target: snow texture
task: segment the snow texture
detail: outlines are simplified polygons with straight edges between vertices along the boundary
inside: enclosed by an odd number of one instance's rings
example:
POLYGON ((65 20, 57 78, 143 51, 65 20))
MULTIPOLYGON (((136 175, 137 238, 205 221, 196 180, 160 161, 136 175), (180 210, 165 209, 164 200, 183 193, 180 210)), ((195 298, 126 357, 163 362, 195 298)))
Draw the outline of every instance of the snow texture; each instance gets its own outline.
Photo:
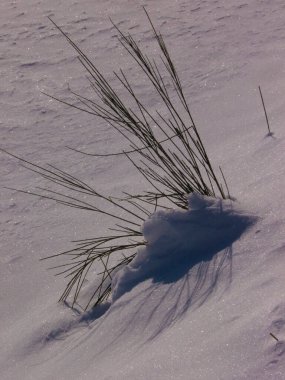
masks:
MULTIPOLYGON (((125 31, 130 31, 151 56, 158 53, 141 6, 146 7, 158 29, 162 32, 178 71, 197 126, 215 168, 221 165, 234 201, 220 201, 192 195, 189 200, 189 210, 158 211, 141 227, 148 244, 138 252, 137 258, 114 278, 113 300, 87 313, 56 303, 67 281, 62 277, 54 277, 47 264, 39 259, 72 247, 69 241, 104 235, 108 226, 108 219, 23 195, 5 188, 31 189, 47 185, 42 179, 21 167, 17 161, 1 153, 0 293, 0 380, 242 380, 285 380, 285 236, 284 232, 285 118, 285 3, 280 0, 176 0, 137 1, 123 0, 6 0, 0 2, 0 100, 1 104, 0 147, 36 163, 56 165, 107 194, 119 195, 126 191, 137 193, 148 186, 123 157, 97 159, 67 150, 66 146, 92 153, 116 152, 128 148, 124 139, 101 121, 49 99, 41 91, 68 98, 68 84, 78 92, 89 94, 88 82, 74 52, 46 17, 52 17, 89 54, 109 80, 113 79, 112 72, 120 67, 132 78, 137 92, 150 110, 160 109, 159 101, 149 91, 147 83, 118 43, 109 17, 125 31), (268 133, 258 89, 261 85, 273 136, 268 133)), ((88 290, 95 283, 93 272, 84 286, 88 290)))
POLYGON ((191 268, 198 264, 199 274, 195 291, 205 295, 211 293, 218 281, 219 276, 224 267, 231 265, 231 246, 254 221, 254 217, 236 210, 232 201, 223 201, 219 199, 204 197, 198 194, 192 194, 189 198, 189 210, 156 211, 144 224, 143 229, 144 239, 147 243, 146 247, 139 249, 136 257, 128 266, 117 273, 112 284, 113 293, 112 300, 116 300, 123 294, 131 289, 134 285, 151 278, 154 283, 164 282, 169 283, 174 282, 188 274, 191 268), (209 273, 208 267, 210 262, 214 262, 218 253, 223 250, 224 252, 213 272, 209 273), (212 283, 208 284, 208 290, 201 289, 207 277, 212 277, 212 283))

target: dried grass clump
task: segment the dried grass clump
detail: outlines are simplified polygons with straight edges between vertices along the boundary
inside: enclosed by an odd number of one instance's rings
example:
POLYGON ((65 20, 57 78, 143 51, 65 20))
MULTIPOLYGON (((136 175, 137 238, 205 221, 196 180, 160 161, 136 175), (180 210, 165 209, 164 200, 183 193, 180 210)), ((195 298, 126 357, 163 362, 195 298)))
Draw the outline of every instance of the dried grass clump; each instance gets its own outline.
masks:
POLYGON ((96 264, 102 268, 100 282, 86 304, 85 309, 103 302, 110 294, 112 277, 114 273, 133 259, 139 246, 145 245, 140 228, 144 220, 157 208, 179 207, 187 210, 187 194, 194 192, 208 196, 225 198, 229 195, 222 171, 223 186, 215 173, 188 106, 178 74, 162 36, 154 26, 146 10, 146 15, 152 29, 154 38, 160 50, 160 60, 152 59, 143 51, 131 34, 125 34, 113 23, 118 35, 118 39, 131 59, 136 63, 147 79, 151 88, 156 94, 164 111, 150 110, 136 94, 133 85, 122 70, 114 74, 124 92, 124 98, 130 99, 127 104, 88 57, 52 19, 54 25, 65 37, 78 54, 79 61, 87 72, 90 85, 96 96, 95 100, 70 90, 76 101, 73 103, 50 96, 60 102, 103 119, 124 137, 129 143, 128 151, 107 154, 106 156, 124 155, 149 183, 151 189, 140 194, 126 194, 121 198, 116 198, 100 193, 77 178, 53 166, 45 168, 21 159, 24 165, 49 181, 59 186, 59 190, 42 189, 38 192, 28 193, 53 200, 61 204, 106 215, 115 222, 107 235, 78 241, 73 249, 48 257, 55 258, 62 256, 68 260, 64 264, 54 266, 60 270, 57 274, 65 275, 69 281, 61 297, 62 302, 72 296, 72 306, 77 302, 84 281, 92 265, 96 264), (86 201, 83 195, 92 196, 95 202, 86 201), (160 138, 156 137, 159 130, 160 138))

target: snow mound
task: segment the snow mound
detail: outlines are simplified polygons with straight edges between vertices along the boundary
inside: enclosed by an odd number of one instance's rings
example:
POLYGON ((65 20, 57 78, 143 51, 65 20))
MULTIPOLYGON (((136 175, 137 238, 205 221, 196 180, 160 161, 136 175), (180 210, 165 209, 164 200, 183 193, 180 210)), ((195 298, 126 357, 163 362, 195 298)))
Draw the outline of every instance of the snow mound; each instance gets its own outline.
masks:
POLYGON ((147 244, 139 250, 134 260, 114 277, 112 285, 113 292, 112 301, 116 300, 139 283, 147 279, 151 278, 153 282, 170 283, 177 281, 194 266, 211 261, 218 252, 230 250, 233 243, 256 220, 255 216, 246 213, 230 200, 224 200, 193 194, 188 199, 188 210, 175 210, 159 211, 153 214, 143 225, 143 234, 147 244))

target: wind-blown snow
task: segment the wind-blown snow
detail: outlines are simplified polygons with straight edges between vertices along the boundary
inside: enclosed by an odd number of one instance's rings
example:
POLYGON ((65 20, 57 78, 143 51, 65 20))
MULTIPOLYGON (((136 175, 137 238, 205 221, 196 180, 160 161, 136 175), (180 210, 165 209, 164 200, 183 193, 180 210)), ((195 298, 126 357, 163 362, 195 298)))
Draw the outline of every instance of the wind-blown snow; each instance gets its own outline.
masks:
POLYGON ((280 0, 155 1, 49 0, 7 1, 0 2, 1 57, 0 86, 1 117, 0 124, 0 147, 36 163, 49 163, 60 167, 107 194, 118 195, 127 190, 135 192, 148 187, 124 159, 96 159, 71 152, 65 146, 96 153, 117 152, 126 147, 125 142, 101 121, 59 104, 43 95, 42 91, 66 97, 68 84, 80 92, 89 92, 85 74, 78 65, 75 54, 46 17, 51 17, 78 42, 108 77, 120 67, 133 78, 138 92, 149 107, 159 108, 157 100, 149 95, 145 81, 119 46, 109 16, 125 31, 130 30, 150 53, 157 54, 141 6, 146 6, 156 26, 161 30, 178 69, 195 121, 215 167, 222 165, 233 201, 221 201, 191 196, 189 211, 156 212, 142 227, 148 246, 139 251, 137 258, 114 278, 113 300, 86 314, 55 303, 67 281, 47 270, 49 264, 38 259, 70 247, 68 241, 104 234, 108 226, 108 220, 19 194, 3 187, 29 189, 43 185, 43 180, 21 168, 16 160, 1 153, 1 182, 0 303, 0 373, 1 380, 81 379, 128 380, 250 380, 285 380, 285 289, 284 181, 285 59, 285 3, 280 0), (262 88, 273 135, 269 137, 257 85, 262 88))
POLYGON ((198 194, 192 194, 189 198, 189 210, 156 211, 144 224, 143 229, 144 239, 147 243, 146 247, 139 249, 136 257, 128 266, 117 273, 112 284, 112 300, 115 301, 125 293, 129 291, 137 284, 150 278, 155 283, 172 283, 178 281, 181 277, 192 275, 198 279, 194 289, 189 289, 187 304, 191 304, 197 296, 205 298, 215 290, 215 286, 218 282, 221 273, 226 267, 231 268, 231 253, 232 245, 254 221, 254 217, 238 211, 232 201, 203 197, 198 194), (194 266, 198 273, 189 273, 194 266), (219 257, 218 252, 224 251, 219 257))

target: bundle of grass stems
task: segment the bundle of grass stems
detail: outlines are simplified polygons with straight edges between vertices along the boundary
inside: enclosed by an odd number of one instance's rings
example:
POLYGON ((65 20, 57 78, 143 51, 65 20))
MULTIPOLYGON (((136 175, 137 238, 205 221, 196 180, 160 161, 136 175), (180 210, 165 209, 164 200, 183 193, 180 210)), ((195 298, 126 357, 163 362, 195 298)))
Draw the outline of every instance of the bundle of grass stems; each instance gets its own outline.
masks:
POLYGON ((72 308, 77 303, 85 280, 92 266, 97 265, 101 270, 99 274, 100 280, 83 308, 88 309, 105 301, 110 295, 114 273, 132 261, 139 247, 148 243, 143 240, 141 225, 156 209, 177 207, 184 209, 188 209, 187 196, 193 192, 207 196, 227 198, 229 194, 224 176, 220 168, 220 180, 216 175, 200 136, 187 103, 179 77, 162 35, 154 26, 146 10, 144 10, 160 52, 159 59, 152 59, 143 51, 131 34, 125 34, 113 23, 119 42, 146 78, 152 91, 154 91, 164 112, 150 110, 136 94, 133 86, 122 69, 114 76, 132 105, 127 104, 83 51, 52 19, 51 21, 77 53, 80 62, 88 74, 88 79, 95 96, 95 100, 71 90, 75 102, 70 102, 50 96, 60 102, 101 119, 110 125, 126 139, 129 145, 128 150, 107 154, 91 154, 95 156, 112 156, 123 155, 145 179, 151 189, 140 194, 125 193, 119 198, 100 193, 86 183, 54 166, 43 167, 12 154, 16 158, 20 159, 23 165, 59 187, 59 190, 42 189, 38 192, 27 192, 42 198, 51 199, 63 205, 107 215, 113 223, 106 235, 77 241, 73 249, 50 256, 44 259, 55 259, 63 255, 67 261, 52 268, 58 268, 57 275, 64 275, 69 279, 60 300, 65 302, 70 296, 72 308), (86 195, 92 198, 90 202, 85 200, 86 195), (108 205, 105 210, 102 204, 108 205), (160 138, 156 137, 159 130, 160 138))

